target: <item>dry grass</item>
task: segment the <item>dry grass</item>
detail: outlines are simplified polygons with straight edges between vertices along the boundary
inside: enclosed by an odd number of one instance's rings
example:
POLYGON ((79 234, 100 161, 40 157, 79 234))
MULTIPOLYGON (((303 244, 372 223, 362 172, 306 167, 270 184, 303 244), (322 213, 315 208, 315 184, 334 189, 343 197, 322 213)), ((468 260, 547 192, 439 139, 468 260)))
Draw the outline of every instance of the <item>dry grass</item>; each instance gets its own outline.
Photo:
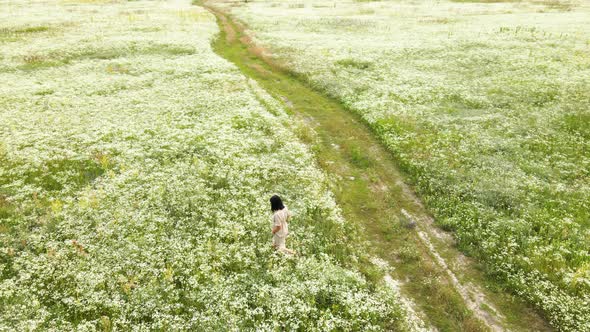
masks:
POLYGON ((61 0, 62 5, 63 4, 101 4, 120 3, 125 2, 127 1, 121 0, 61 0))
MULTIPOLYGON (((536 5, 541 5, 547 7, 548 9, 552 9, 562 11, 568 11, 572 9, 575 5, 571 1, 553 0, 533 0, 529 2, 536 5)), ((492 4, 493 3, 525 3, 530 1, 522 0, 452 0, 450 1, 461 3, 488 3, 492 4)))

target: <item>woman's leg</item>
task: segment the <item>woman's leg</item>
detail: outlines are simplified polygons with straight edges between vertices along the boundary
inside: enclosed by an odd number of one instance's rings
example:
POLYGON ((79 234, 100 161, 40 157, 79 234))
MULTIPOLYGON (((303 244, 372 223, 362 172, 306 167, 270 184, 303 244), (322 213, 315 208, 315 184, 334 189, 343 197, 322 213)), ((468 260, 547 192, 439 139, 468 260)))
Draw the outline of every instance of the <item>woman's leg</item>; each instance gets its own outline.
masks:
POLYGON ((287 254, 291 255, 294 254, 294 251, 290 249, 286 248, 286 239, 284 239, 283 242, 283 246, 282 251, 287 254))
POLYGON ((277 235, 273 235, 273 247, 278 250, 281 250, 285 248, 285 238, 280 237, 277 235))
POLYGON ((294 251, 290 249, 286 248, 286 238, 284 237, 280 237, 274 234, 273 239, 273 247, 277 250, 283 253, 291 255, 294 254, 294 251))

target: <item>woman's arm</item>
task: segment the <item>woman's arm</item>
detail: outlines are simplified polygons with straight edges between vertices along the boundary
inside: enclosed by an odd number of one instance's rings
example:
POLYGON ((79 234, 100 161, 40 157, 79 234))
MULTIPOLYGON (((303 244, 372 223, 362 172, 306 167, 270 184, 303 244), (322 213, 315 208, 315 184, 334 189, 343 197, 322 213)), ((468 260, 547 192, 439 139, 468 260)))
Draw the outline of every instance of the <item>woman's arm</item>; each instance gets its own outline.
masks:
POLYGON ((281 226, 279 225, 275 226, 274 226, 272 230, 272 233, 273 235, 281 229, 281 226))

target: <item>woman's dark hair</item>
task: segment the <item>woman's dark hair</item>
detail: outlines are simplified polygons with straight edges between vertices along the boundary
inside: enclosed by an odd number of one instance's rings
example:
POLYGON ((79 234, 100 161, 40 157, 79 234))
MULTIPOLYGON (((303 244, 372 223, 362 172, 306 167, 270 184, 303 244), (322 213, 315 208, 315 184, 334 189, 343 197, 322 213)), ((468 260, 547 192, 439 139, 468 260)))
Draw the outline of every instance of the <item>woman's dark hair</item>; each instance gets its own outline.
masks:
POLYGON ((282 210, 284 207, 283 203, 281 199, 278 195, 273 195, 270 199, 271 206, 271 210, 274 212, 275 211, 282 210))

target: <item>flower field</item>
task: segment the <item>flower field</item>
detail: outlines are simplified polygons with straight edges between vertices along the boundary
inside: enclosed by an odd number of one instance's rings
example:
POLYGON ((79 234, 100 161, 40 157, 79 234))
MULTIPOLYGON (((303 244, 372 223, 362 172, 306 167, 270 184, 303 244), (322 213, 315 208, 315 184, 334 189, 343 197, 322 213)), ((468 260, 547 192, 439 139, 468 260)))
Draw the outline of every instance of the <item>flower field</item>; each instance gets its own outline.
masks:
MULTIPOLYGON (((293 135, 291 121, 277 102, 211 50, 210 41, 218 31, 214 16, 184 1, 0 1, 0 286, 0 331, 221 330, 411 330, 396 290, 360 272, 357 262, 365 259, 355 226, 343 219, 311 152, 293 135), (289 243, 298 253, 298 258, 283 258, 270 247, 270 215, 268 199, 274 193, 282 194, 294 216, 289 243)), ((562 241, 582 232, 574 214, 562 241)), ((579 271, 573 291, 584 291, 584 274, 579 271)), ((582 255, 567 267, 574 268, 589 260, 582 255)))
POLYGON ((454 232, 460 249, 484 263, 487 272, 504 287, 535 305, 559 331, 590 331, 590 112, 590 8, 585 1, 488 1, 484 0, 428 1, 322 1, 277 1, 217 2, 246 24, 255 41, 269 50, 277 61, 313 86, 336 98, 364 119, 392 152, 441 226, 454 232))

